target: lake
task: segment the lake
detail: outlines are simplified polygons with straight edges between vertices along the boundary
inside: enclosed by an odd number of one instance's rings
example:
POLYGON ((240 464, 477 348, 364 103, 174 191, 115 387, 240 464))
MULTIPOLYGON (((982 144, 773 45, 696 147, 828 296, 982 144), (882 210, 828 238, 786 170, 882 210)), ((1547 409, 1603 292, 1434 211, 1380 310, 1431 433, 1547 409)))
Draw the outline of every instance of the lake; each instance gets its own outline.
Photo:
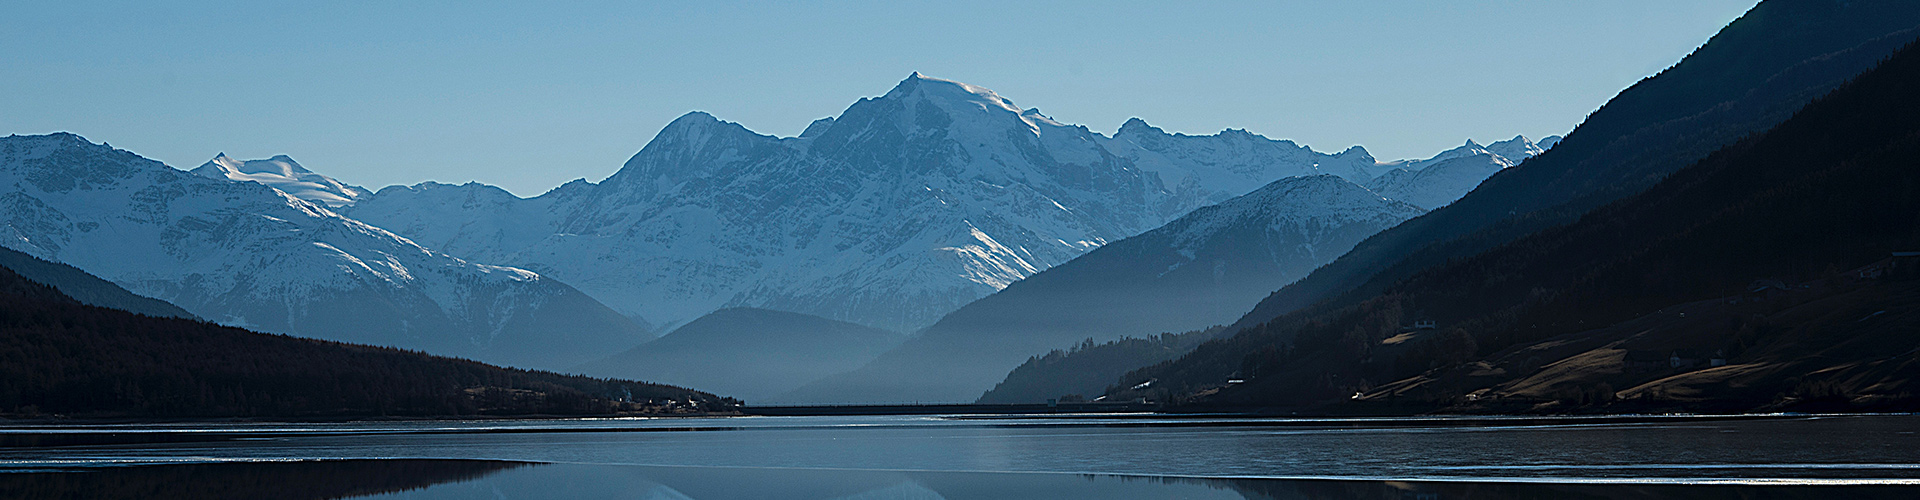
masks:
POLYGON ((1533 419, 1523 418, 1461 418, 1332 420, 1146 416, 998 417, 897 416, 418 421, 296 424, 230 423, 2 427, 0 435, 0 498, 490 498, 830 499, 1013 498, 1824 498, 1829 497, 1908 498, 1920 496, 1920 416, 1761 416, 1707 419, 1679 417, 1533 419))

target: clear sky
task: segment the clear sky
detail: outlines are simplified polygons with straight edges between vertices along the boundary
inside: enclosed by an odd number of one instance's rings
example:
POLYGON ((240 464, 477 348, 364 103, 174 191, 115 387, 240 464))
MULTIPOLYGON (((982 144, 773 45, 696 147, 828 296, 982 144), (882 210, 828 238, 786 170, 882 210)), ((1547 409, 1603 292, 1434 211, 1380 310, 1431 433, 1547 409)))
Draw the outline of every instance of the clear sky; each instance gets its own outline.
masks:
POLYGON ((1383 159, 1426 156, 1471 138, 1484 141, 1564 133, 1621 89, 1672 64, 1753 5, 1756 0, 1270 0, 1179 2, 1060 1, 1054 2, 615 2, 566 6, 535 2, 7 2, 0 30, 0 133, 72 132, 184 168, 193 168, 220 151, 244 160, 286 153, 316 171, 371 188, 426 180, 487 182, 529 197, 575 177, 597 180, 611 174, 669 121, 700 109, 768 135, 795 136, 813 119, 837 114, 859 97, 880 95, 914 71, 991 88, 1020 105, 1108 134, 1135 115, 1170 131, 1206 134, 1237 127, 1333 152, 1360 143, 1383 159))

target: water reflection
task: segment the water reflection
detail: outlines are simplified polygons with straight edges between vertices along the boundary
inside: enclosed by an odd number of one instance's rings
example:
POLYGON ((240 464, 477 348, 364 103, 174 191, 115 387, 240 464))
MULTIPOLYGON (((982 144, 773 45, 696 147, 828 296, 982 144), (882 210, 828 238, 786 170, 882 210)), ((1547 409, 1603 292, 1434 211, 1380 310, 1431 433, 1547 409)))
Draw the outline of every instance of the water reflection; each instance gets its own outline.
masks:
POLYGON ((1465 426, 1422 421, 1374 422, 1372 427, 1306 427, 1316 422, 1243 419, 1141 421, 1090 418, 986 420, 923 417, 769 418, 626 420, 344 422, 325 424, 227 423, 0 427, 0 468, 63 464, 228 460, 253 461, 377 458, 466 459, 551 463, 862 470, 1010 471, 1173 477, 1211 476, 1490 481, 1514 478, 1568 482, 1588 480, 1920 480, 1920 416, 1715 420, 1674 419, 1643 423, 1465 426))
POLYGON ((1769 485, 1429 482, 1198 478, 1039 473, 936 472, 517 463, 492 461, 389 459, 205 463, 25 470, 0 473, 0 498, 275 498, 308 499, 363 498, 386 499, 679 499, 702 500, 767 499, 824 500, 940 499, 953 500, 988 499, 1369 499, 1698 498, 1710 499, 1913 498, 1919 491, 1906 486, 1818 485, 1769 485))
POLYGON ((1920 484, 1920 417, 1902 416, 1759 418, 1660 418, 1653 421, 1457 422, 1429 419, 1324 422, 1307 420, 1160 417, 975 419, 933 417, 796 417, 716 419, 496 421, 424 421, 0 426, 0 498, 339 498, 357 494, 388 498, 652 498, 679 499, 790 498, 1248 498, 1743 498, 1920 497, 1920 489, 1886 484, 1920 484))
POLYGON ((0 470, 0 498, 37 499, 273 499, 312 500, 349 498, 417 490, 434 485, 482 479, 493 473, 533 465, 528 463, 475 460, 351 460, 207 463, 170 465, 92 466, 73 468, 42 467, 29 469, 0 470))

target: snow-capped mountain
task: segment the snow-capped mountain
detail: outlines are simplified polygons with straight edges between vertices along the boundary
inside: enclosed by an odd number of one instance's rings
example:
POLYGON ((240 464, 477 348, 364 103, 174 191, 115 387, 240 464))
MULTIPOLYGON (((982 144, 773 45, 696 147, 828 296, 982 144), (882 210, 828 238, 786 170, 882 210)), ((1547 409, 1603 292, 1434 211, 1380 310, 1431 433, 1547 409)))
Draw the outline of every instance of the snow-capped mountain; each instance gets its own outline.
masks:
MULTIPOLYGON (((1471 140, 1459 147, 1445 151, 1429 159, 1404 162, 1400 166, 1364 183, 1366 187, 1384 196, 1407 202, 1428 210, 1449 204, 1470 192, 1483 181, 1503 169, 1512 167, 1546 149, 1521 135, 1512 139, 1482 146, 1471 140)), ((1553 144, 1558 142, 1558 136, 1549 138, 1553 144)))
MULTIPOLYGON (((1356 146, 1337 154, 1321 153, 1287 140, 1274 140, 1239 129, 1230 129, 1214 135, 1200 136, 1168 133, 1136 117, 1127 121, 1111 138, 1096 136, 1096 140, 1111 153, 1131 161, 1136 168, 1156 174, 1173 192, 1204 196, 1203 204, 1219 203, 1279 178, 1323 174, 1337 175, 1357 183, 1363 183, 1378 175, 1381 165, 1363 148, 1356 146)), ((1184 214, 1185 210, 1169 215, 1169 219, 1184 214)), ((1191 200, 1177 199, 1181 207, 1191 200)))
MULTIPOLYGON (((479 264, 427 249, 387 231, 340 215, 323 206, 258 183, 210 179, 64 132, 45 136, 8 136, 0 144, 0 245, 53 261, 70 264, 140 294, 172 302, 205 319, 265 331, 334 340, 408 348, 521 366, 560 368, 636 345, 650 338, 632 322, 567 285, 523 269, 479 264)), ((287 159, 282 175, 305 172, 287 159)))
POLYGON ((238 161, 221 153, 212 159, 191 171, 204 177, 227 180, 256 182, 279 190, 300 199, 336 208, 351 204, 358 199, 370 195, 370 191, 360 187, 342 183, 332 178, 309 171, 286 155, 275 156, 269 159, 238 161))
POLYGON ((773 138, 695 111, 672 122, 610 178, 598 183, 576 181, 527 200, 483 184, 388 187, 346 209, 348 214, 456 256, 528 268, 564 280, 626 314, 667 328, 724 307, 745 306, 800 312, 899 331, 914 331, 965 304, 1105 243, 1153 229, 1193 209, 1237 196, 1285 176, 1332 173, 1362 180, 1374 160, 1359 148, 1335 156, 1237 130, 1211 136, 1172 135, 1135 120, 1112 138, 1023 109, 986 88, 914 74, 880 97, 861 99, 836 117, 815 121, 799 137, 773 138))
POLYGON ((1197 329, 1231 321, 1268 294, 1342 254, 1366 237, 1425 212, 1421 208, 1382 197, 1338 176, 1316 175, 1281 179, 1245 195, 1198 210, 1144 234, 1116 241, 1061 265, 1045 270, 951 313, 914 338, 857 371, 821 380, 782 399, 802 402, 973 401, 1028 357, 1093 338, 1097 341, 1197 329))
POLYGON ((1523 135, 1504 141, 1500 141, 1487 145, 1484 149, 1493 154, 1498 155, 1516 165, 1528 158, 1544 152, 1558 142, 1559 136, 1550 136, 1538 142, 1533 142, 1523 135))

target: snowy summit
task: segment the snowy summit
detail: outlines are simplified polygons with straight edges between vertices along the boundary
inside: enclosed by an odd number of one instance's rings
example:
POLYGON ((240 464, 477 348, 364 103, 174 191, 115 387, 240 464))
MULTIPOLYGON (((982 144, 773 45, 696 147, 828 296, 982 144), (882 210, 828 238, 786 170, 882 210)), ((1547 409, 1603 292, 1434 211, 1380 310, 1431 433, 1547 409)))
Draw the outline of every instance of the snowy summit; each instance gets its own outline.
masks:
POLYGON ((222 153, 191 171, 207 178, 256 182, 276 189, 298 198, 336 208, 351 204, 362 197, 369 196, 371 192, 361 187, 345 184, 326 176, 309 171, 287 155, 279 155, 268 159, 239 161, 222 153))

